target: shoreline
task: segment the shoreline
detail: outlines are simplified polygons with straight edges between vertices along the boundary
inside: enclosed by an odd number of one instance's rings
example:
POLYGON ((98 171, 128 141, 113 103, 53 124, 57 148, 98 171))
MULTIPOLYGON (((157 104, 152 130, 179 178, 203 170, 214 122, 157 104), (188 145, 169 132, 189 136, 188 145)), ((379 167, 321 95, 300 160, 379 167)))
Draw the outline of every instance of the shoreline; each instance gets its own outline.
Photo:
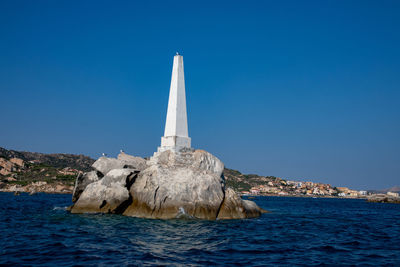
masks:
POLYGON ((340 196, 321 195, 287 195, 271 194, 255 195, 248 194, 244 195, 239 195, 242 196, 250 197, 250 198, 263 196, 264 197, 288 197, 307 198, 328 198, 347 199, 368 199, 368 197, 367 196, 363 197, 347 196, 342 197, 340 196))
MULTIPOLYGON (((68 194, 72 195, 73 191, 74 190, 57 190, 53 189, 49 190, 26 190, 25 188, 21 187, 17 187, 16 190, 12 190, 15 188, 0 189, 0 193, 21 193, 34 194, 38 193, 51 194, 68 194)), ((257 197, 286 197, 307 198, 327 198, 346 199, 362 199, 366 200, 368 198, 366 197, 348 197, 328 196, 298 195, 283 195, 273 194, 269 194, 267 195, 239 195, 242 197, 246 197, 251 199, 257 197)))
MULTIPOLYGON (((66 194, 73 195, 73 185, 68 185, 61 183, 51 183, 49 184, 45 182, 36 182, 24 186, 16 184, 10 184, 0 189, 0 193, 13 193, 14 195, 18 195, 24 193, 31 195, 38 193, 51 194, 66 194)), ((264 194, 238 194, 242 197, 246 197, 248 199, 253 199, 257 197, 282 197, 305 198, 313 198, 317 199, 321 198, 348 199, 354 199, 365 200, 369 202, 392 203, 399 203, 400 199, 394 198, 393 199, 389 196, 383 195, 382 194, 358 197, 354 196, 341 196, 319 195, 296 195, 264 194)))
MULTIPOLYGON (((289 198, 287 197, 296 198, 310 198, 321 199, 325 198, 336 199, 346 199, 365 200, 366 202, 377 203, 383 203, 400 204, 400 199, 393 199, 389 197, 380 195, 376 196, 364 197, 349 197, 327 196, 318 196, 286 195, 275 195, 269 194, 271 195, 242 195, 239 197, 246 197, 246 199, 253 199, 257 197, 278 197, 289 198)), ((29 191, 25 190, 14 190, 9 190, 4 188, 0 189, 0 193, 11 193, 15 195, 20 195, 22 192, 28 195, 32 195, 40 193, 46 194, 50 194, 61 195, 59 194, 68 195, 72 195, 72 190, 64 190, 60 191, 54 190, 29 191)))
POLYGON ((9 184, 4 187, 0 189, 0 192, 12 193, 16 194, 21 193, 35 194, 36 193, 59 194, 72 194, 73 190, 74 187, 72 185, 68 185, 63 183, 55 183, 39 182, 35 182, 24 186, 17 184, 9 184))

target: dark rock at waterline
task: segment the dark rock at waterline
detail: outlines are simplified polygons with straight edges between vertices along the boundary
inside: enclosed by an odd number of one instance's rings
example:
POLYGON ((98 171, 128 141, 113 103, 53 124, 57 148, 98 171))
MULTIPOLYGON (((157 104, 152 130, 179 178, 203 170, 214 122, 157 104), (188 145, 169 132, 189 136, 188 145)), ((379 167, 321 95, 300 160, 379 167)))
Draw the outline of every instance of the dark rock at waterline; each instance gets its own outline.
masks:
POLYGON ((400 198, 384 194, 377 194, 375 195, 369 196, 367 199, 368 202, 385 203, 391 203, 400 204, 400 198))
POLYGON ((218 219, 239 219, 252 218, 259 217, 261 213, 265 213, 266 211, 257 206, 255 202, 247 200, 243 200, 240 196, 236 194, 234 190, 228 187, 225 191, 225 197, 220 210, 218 214, 218 219))

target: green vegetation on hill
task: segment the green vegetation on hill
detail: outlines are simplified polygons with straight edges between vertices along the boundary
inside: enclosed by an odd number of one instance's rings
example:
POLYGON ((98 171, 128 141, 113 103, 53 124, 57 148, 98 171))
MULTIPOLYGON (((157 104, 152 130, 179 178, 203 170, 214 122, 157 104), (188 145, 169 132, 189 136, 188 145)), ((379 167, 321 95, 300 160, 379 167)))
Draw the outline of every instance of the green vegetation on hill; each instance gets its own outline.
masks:
POLYGON ((226 186, 232 188, 236 191, 249 191, 251 187, 257 186, 261 184, 267 184, 267 183, 272 181, 273 182, 284 180, 273 176, 261 176, 254 174, 246 174, 248 175, 243 174, 236 170, 225 168, 224 173, 225 178, 226 182, 226 186))
POLYGON ((60 183, 67 185, 73 185, 78 173, 91 170, 91 165, 93 164, 94 160, 89 157, 81 155, 63 154, 47 154, 17 151, 0 148, 0 182, 3 184, 12 184, 25 186, 26 184, 43 181, 49 184, 56 183, 60 183), (22 165, 10 161, 14 158, 23 160, 22 165))
POLYGON ((38 164, 47 165, 43 167, 65 168, 68 167, 74 169, 82 171, 90 171, 94 160, 87 156, 82 155, 66 154, 48 154, 32 152, 17 151, 13 150, 8 150, 0 147, 0 156, 8 160, 12 158, 17 158, 21 159, 26 162, 33 161, 38 164))
MULTIPOLYGON (((89 157, 83 155, 61 154, 46 154, 8 150, 0 147, 0 188, 9 185, 25 185, 37 182, 45 182, 48 184, 54 184, 59 183, 70 186, 73 185, 79 172, 91 171, 94 160, 89 157)), ((331 185, 318 183, 289 181, 273 176, 262 176, 254 174, 243 174, 236 170, 225 168, 224 174, 226 186, 231 188, 238 192, 250 192, 254 194, 285 195, 313 195, 336 196, 340 193, 351 196, 357 196, 358 192, 344 187, 340 188, 332 187, 331 185)), ((394 187, 381 192, 386 193, 387 191, 398 192, 400 188, 394 187)))

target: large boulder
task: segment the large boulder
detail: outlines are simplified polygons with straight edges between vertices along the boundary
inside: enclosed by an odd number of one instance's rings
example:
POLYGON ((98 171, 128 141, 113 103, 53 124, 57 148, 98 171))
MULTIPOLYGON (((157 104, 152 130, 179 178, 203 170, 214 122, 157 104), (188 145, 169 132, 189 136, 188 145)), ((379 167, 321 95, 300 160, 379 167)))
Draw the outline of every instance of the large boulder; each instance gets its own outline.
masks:
POLYGON ((92 167, 97 171, 101 173, 102 175, 106 175, 110 170, 117 169, 122 169, 126 164, 126 163, 115 158, 103 157, 105 156, 101 157, 93 163, 92 167))
POLYGON ((21 168, 25 167, 25 164, 23 160, 18 158, 11 158, 10 161, 11 162, 19 166, 19 167, 23 167, 21 168))
POLYGON ((88 185, 81 194, 76 202, 71 208, 71 213, 95 213, 99 212, 104 213, 120 213, 119 209, 124 209, 124 205, 130 204, 130 197, 128 188, 132 182, 133 177, 137 174, 137 171, 133 169, 128 169, 115 169, 111 170, 101 179, 88 185))
POLYGON ((92 171, 81 174, 83 173, 79 173, 76 179, 75 184, 72 195, 72 201, 75 203, 77 201, 81 194, 85 189, 88 185, 99 180, 99 177, 97 171, 92 171))
POLYGON ((140 171, 145 169, 147 167, 146 160, 143 158, 130 155, 123 152, 121 152, 118 156, 118 158, 117 159, 123 162, 124 162, 127 167, 136 169, 140 171))
POLYGON ((224 198, 224 179, 222 174, 224 167, 223 163, 217 158, 209 153, 201 150, 180 152, 174 152, 167 150, 156 155, 150 160, 149 167, 142 171, 138 176, 135 182, 130 189, 130 193, 132 197, 132 204, 125 210, 124 215, 137 217, 167 219, 183 216, 204 219, 216 219, 218 214, 219 209, 224 198))
POLYGON ((92 167, 97 171, 104 175, 105 175, 110 171, 114 169, 118 169, 127 168, 139 170, 139 171, 144 169, 147 167, 146 162, 146 160, 142 158, 133 156, 126 154, 122 151, 118 156, 118 158, 101 157, 96 161, 93 163, 92 167))
POLYGON ((225 191, 225 197, 220 209, 217 219, 239 219, 252 218, 259 217, 265 211, 257 206, 256 203, 248 200, 243 200, 232 188, 227 188, 225 191))
POLYGON ((15 169, 14 164, 10 161, 9 161, 4 158, 0 158, 0 174, 5 176, 11 174, 15 169))

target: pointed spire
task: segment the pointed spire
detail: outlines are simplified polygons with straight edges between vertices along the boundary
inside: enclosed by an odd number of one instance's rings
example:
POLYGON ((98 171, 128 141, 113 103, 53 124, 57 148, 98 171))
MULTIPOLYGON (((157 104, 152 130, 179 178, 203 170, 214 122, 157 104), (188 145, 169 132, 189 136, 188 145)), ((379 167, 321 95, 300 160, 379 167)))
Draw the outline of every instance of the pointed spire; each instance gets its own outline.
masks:
POLYGON ((184 74, 183 57, 177 52, 174 57, 172 74, 171 81, 169 98, 164 137, 162 137, 160 151, 169 149, 178 150, 184 147, 190 148, 191 140, 188 135, 187 115, 184 74))

